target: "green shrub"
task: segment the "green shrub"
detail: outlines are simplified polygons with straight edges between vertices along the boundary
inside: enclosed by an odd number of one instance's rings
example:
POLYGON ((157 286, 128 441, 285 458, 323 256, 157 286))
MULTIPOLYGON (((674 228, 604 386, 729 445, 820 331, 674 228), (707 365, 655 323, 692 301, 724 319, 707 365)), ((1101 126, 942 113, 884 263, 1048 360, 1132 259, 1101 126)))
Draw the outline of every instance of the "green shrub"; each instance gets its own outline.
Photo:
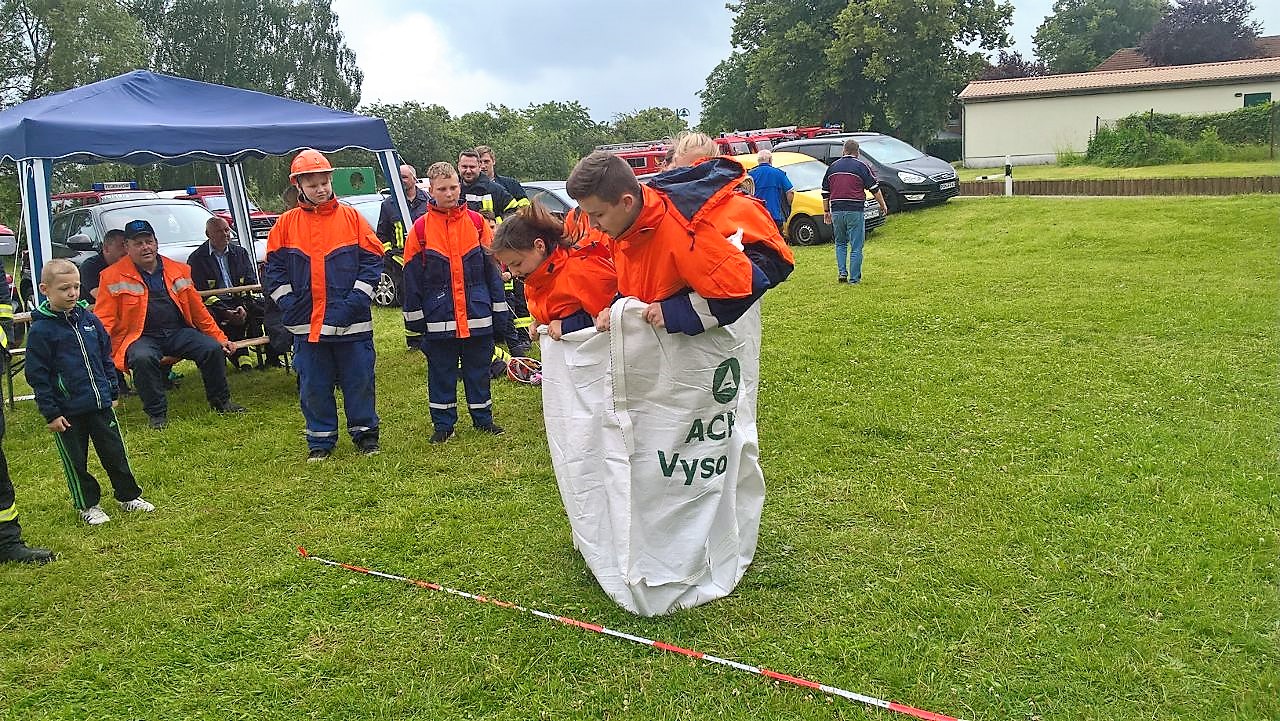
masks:
POLYGON ((927 144, 925 148, 925 153, 948 162, 954 162, 962 159, 962 141, 959 139, 943 139, 939 140, 934 140, 927 144))
POLYGON ((1223 113, 1191 115, 1152 113, 1139 113, 1120 119, 1116 124, 1116 128, 1129 127, 1140 128, 1150 132, 1161 133, 1189 143, 1196 143, 1206 129, 1214 129, 1222 142, 1230 145, 1251 144, 1269 144, 1271 136, 1270 122, 1272 103, 1265 103, 1223 113))
POLYGON ((1056 162, 1060 167, 1084 165, 1088 163, 1088 159, 1085 153, 1072 150, 1059 150, 1056 154, 1056 162))
POLYGON ((1142 128, 1119 124, 1114 128, 1101 127, 1089 143, 1086 157, 1091 164, 1110 167, 1126 167, 1180 163, 1188 156, 1189 150, 1186 143, 1163 133, 1149 132, 1142 128))
POLYGON ((1190 147, 1188 160, 1195 162, 1219 162, 1227 160, 1231 150, 1221 139, 1216 129, 1212 128, 1207 128, 1201 132, 1199 139, 1190 147))

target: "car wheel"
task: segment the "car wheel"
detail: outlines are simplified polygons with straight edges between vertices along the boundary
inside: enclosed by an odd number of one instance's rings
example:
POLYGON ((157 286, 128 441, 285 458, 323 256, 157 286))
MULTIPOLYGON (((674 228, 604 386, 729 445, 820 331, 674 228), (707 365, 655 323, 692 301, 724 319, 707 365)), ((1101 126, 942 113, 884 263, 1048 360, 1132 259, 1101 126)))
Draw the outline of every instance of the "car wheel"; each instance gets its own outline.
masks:
POLYGON ((789 224, 789 240, 791 244, 805 246, 818 244, 821 239, 818 227, 811 217, 800 215, 792 218, 789 224))
POLYGON ((900 212, 903 206, 903 202, 901 197, 893 188, 884 187, 882 191, 889 213, 896 213, 900 212))
POLYGON ((377 305, 385 307, 395 306, 400 304, 400 297, 398 285, 390 273, 385 270, 381 274, 378 285, 374 288, 373 300, 377 305))

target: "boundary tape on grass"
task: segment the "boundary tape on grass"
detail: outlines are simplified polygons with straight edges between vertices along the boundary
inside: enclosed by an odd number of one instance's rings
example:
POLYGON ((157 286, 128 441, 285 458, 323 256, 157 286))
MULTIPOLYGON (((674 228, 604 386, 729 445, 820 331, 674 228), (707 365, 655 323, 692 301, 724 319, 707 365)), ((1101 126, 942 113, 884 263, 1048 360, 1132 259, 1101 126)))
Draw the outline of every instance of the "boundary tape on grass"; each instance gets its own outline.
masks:
POLYGON ((693 658, 729 667, 768 678, 928 721, 963 721, 955 717, 865 695, 824 684, 719 657, 713 655, 618 631, 595 624, 553 614, 488 597, 446 587, 436 583, 418 580, 314 556, 299 545, 297 552, 301 558, 354 572, 408 584, 417 588, 447 593, 481 603, 524 612, 547 620, 693 658))

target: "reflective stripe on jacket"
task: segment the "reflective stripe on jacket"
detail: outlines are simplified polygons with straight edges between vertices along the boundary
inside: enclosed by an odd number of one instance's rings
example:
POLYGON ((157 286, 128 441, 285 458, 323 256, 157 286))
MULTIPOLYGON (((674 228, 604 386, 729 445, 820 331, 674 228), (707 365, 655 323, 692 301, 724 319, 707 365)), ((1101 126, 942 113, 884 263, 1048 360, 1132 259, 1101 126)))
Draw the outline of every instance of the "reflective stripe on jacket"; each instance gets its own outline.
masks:
POLYGON ((449 210, 441 210, 434 206, 414 223, 406 239, 403 306, 405 329, 412 334, 421 334, 429 338, 466 338, 476 335, 493 335, 495 326, 506 320, 500 315, 509 312, 501 275, 496 262, 486 250, 491 240, 491 230, 478 214, 461 205, 449 210))
MULTIPOLYGON (((99 290, 94 310, 110 336, 114 362, 117 368, 125 369, 125 355, 129 346, 140 337, 144 328, 149 297, 148 287, 139 270, 130 258, 126 256, 104 270, 100 276, 99 290)), ((226 336, 210 315, 192 280, 190 266, 171 259, 158 256, 167 292, 187 324, 222 343, 227 341, 226 336)))
POLYGON ((264 291, 280 307, 284 327, 296 336, 305 336, 309 342, 336 342, 372 338, 372 297, 383 270, 383 249, 373 230, 357 210, 332 199, 317 206, 304 206, 284 212, 269 234, 264 275, 264 291))

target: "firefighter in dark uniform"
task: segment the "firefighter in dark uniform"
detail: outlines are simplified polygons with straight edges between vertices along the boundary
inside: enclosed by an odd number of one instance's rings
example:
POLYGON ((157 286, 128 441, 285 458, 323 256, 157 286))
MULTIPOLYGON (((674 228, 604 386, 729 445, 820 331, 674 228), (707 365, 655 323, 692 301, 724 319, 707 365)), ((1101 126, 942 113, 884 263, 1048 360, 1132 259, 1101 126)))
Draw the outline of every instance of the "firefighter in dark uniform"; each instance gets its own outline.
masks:
MULTIPOLYGON (((22 539, 15 498, 15 492, 4 453, 0 446, 0 562, 14 562, 44 564, 54 559, 54 554, 47 549, 28 547, 22 539)), ((0 273, 0 353, 4 358, 4 369, 8 373, 8 339, 12 332, 13 323, 12 292, 4 273, 0 273)), ((0 441, 4 437, 5 423, 3 411, 4 401, 0 396, 0 441)))
MULTIPOLYGON (((398 306, 402 303, 402 292, 404 280, 404 248, 406 233, 406 223, 402 220, 395 194, 390 194, 381 204, 377 226, 375 232, 384 249, 384 271, 393 281, 396 295, 391 300, 391 305, 398 306)), ((405 163, 399 167, 400 178, 405 194, 410 215, 408 226, 425 214, 429 205, 429 196, 417 186, 416 168, 405 163)), ((406 331, 406 345, 411 350, 417 350, 421 338, 406 331)))

